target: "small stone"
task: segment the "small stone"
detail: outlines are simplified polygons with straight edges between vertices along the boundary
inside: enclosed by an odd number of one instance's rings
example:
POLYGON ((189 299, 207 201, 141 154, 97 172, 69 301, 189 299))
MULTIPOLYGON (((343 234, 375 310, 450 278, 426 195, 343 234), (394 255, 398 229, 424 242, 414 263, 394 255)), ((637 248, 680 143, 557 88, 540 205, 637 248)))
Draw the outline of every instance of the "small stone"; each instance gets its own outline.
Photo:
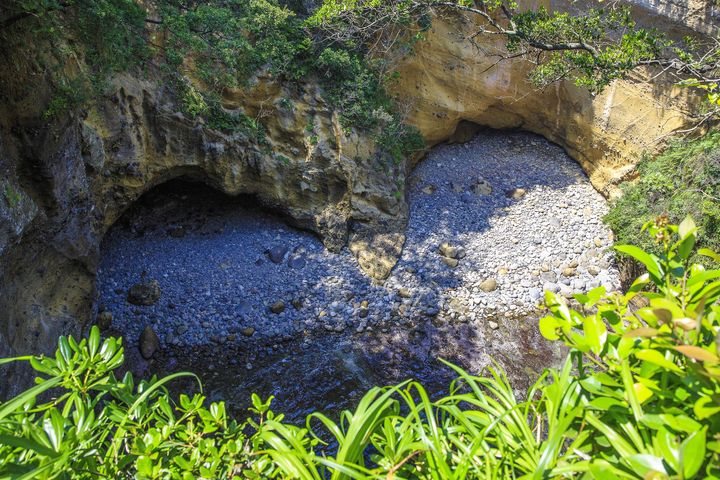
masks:
POLYGON ((234 334, 228 334, 226 337, 226 341, 229 342, 235 342, 236 338, 236 335, 234 334))
POLYGON ((424 187, 423 186, 422 192, 428 195, 430 195, 434 193, 437 189, 437 187, 436 186, 432 184, 429 184, 424 187))
POLYGON ((403 287, 399 289, 398 290, 398 296, 400 296, 402 298, 411 298, 412 295, 410 289, 403 287))
POLYGON ((541 290, 537 288, 530 288, 529 292, 528 292, 530 297, 532 301, 539 301, 542 297, 543 295, 541 290))
POLYGON ((481 179, 476 182, 476 183, 472 185, 471 189, 474 194, 479 196, 482 195, 490 195, 492 192, 492 187, 488 181, 481 179))
POLYGON ((569 268, 573 268, 573 269, 577 268, 579 264, 577 260, 572 260, 568 265, 569 268))
POLYGON ((293 256, 289 261, 289 266, 294 269, 301 269, 305 267, 307 262, 306 261, 304 257, 300 256, 293 256))
POLYGON ((583 216, 586 218, 588 218, 592 216, 593 212, 592 208, 588 206, 583 209, 583 216))
POLYGON ((296 297, 291 300, 291 303, 296 310, 300 310, 302 307, 304 302, 302 298, 296 297))
POLYGON ((361 318, 365 318, 368 316, 369 310, 366 308, 360 308, 358 312, 359 317, 361 318))
POLYGON ((450 185, 451 188, 454 193, 460 193, 464 191, 465 189, 463 185, 461 183, 452 181, 451 180, 450 185))
POLYGON ((270 311, 275 314, 279 314, 283 312, 285 309, 285 305, 284 301, 280 300, 278 300, 272 304, 269 308, 270 311))
POLYGON ((147 360, 153 356, 157 349, 159 345, 159 339, 152 327, 148 325, 144 329, 141 334, 139 341, 139 347, 141 355, 147 360))
POLYGON ((448 242, 442 242, 438 248, 439 251, 442 256, 451 258, 455 259, 459 258, 459 248, 454 246, 448 242))
POLYGON ((364 300, 360 302, 360 307, 363 308, 368 308, 369 304, 368 300, 364 300))
POLYGON ((479 288, 483 291, 487 293, 496 290, 498 285, 496 280, 494 278, 490 278, 485 280, 479 285, 479 288))
POLYGON ((522 188, 514 188, 516 189, 509 190, 505 192, 507 197, 516 200, 520 199, 525 196, 526 192, 526 190, 522 188))
POLYGON ((107 330, 111 327, 113 318, 112 312, 106 310, 99 313, 97 319, 97 324, 100 330, 103 331, 107 330))
POLYGON ((246 337, 251 337, 255 332, 255 328, 253 327, 246 327, 241 330, 241 334, 246 337))
POLYGON ((130 304, 141 306, 150 306, 157 302, 161 295, 161 292, 159 284, 157 280, 152 280, 148 282, 139 283, 131 287, 128 293, 127 300, 130 304))
POLYGON ((576 272, 575 268, 569 267, 567 267, 562 271, 562 275, 566 277, 571 277, 575 275, 577 273, 576 272))
POLYGON ((600 270, 595 266, 589 266, 587 269, 588 273, 593 276, 597 276, 600 272, 600 270))
POLYGON ((288 250, 287 246, 274 246, 269 249, 265 252, 271 261, 276 264, 281 264, 288 250))
POLYGON ((187 324, 182 324, 177 327, 176 332, 177 335, 181 335, 185 333, 189 330, 189 328, 187 324))
POLYGON ((601 248, 603 245, 603 243, 601 239, 596 237, 594 240, 594 243, 597 248, 601 248))
POLYGON ((509 271, 508 268, 504 267, 500 267, 498 270, 498 274, 501 275, 507 275, 509 271))
POLYGON ((453 258, 446 257, 442 257, 443 262, 451 268, 455 268, 458 266, 459 262, 457 259, 453 258))
POLYGON ((499 328, 499 324, 497 322, 493 321, 489 321, 488 325, 489 325, 492 330, 496 330, 499 328))

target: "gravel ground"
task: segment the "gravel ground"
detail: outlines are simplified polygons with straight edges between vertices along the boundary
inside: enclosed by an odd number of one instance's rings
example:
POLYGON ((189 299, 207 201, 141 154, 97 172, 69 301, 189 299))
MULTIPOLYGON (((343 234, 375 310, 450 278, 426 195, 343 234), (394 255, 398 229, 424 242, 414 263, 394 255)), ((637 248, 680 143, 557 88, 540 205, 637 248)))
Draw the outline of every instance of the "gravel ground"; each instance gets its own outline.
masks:
MULTIPOLYGON (((312 234, 294 229, 247 198, 230 199, 201 186, 175 183, 159 187, 139 201, 107 234, 98 279, 100 309, 112 312, 112 327, 134 343, 148 325, 158 334, 160 351, 199 348, 246 348, 256 344, 262 351, 233 357, 231 364, 240 364, 240 370, 261 370, 262 358, 278 357, 278 343, 296 341, 307 347, 314 336, 363 337, 400 330, 415 331, 419 325, 461 325, 474 336, 462 350, 467 356, 501 342, 505 356, 528 348, 507 323, 537 317, 537 305, 545 288, 565 294, 604 285, 609 289, 619 289, 619 275, 610 252, 611 233, 601 220, 608 208, 602 196, 593 189, 580 167, 557 146, 528 133, 486 132, 464 145, 438 145, 414 171, 408 189, 410 216, 403 256, 390 277, 383 285, 375 285, 361 273, 349 251, 332 254, 312 234), (132 285, 157 281, 160 297, 152 305, 140 306, 127 302, 132 285)), ((433 348, 427 355, 445 354, 441 348, 433 348)), ((400 344, 408 339, 396 335, 400 344)), ((456 332, 451 338, 464 337, 456 332)))

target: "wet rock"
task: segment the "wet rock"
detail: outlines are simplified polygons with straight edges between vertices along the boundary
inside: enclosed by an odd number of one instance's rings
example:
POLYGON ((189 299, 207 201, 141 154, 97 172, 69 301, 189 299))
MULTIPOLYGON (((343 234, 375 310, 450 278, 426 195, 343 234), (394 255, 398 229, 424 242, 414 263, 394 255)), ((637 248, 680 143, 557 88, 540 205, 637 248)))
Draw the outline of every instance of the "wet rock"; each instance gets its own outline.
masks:
POLYGON ((159 339, 152 327, 148 325, 143 330, 140 337, 139 342, 139 349, 141 354, 143 358, 147 360, 151 358, 157 350, 159 346, 159 339))
POLYGON ((498 285, 496 280, 493 278, 489 278, 480 283, 479 288, 483 291, 487 293, 496 290, 498 285))
POLYGON ((288 248, 285 246, 278 245, 270 248, 265 252, 268 257, 273 263, 278 264, 282 263, 284 258, 288 251, 288 248))
POLYGON ((111 312, 106 310, 99 313, 97 319, 97 325, 101 331, 105 331, 109 329, 112 325, 113 316, 111 312))
POLYGON ((128 302, 134 305, 143 306, 150 306, 157 302, 161 295, 161 290, 157 280, 152 280, 150 281, 136 284, 130 288, 127 298, 128 302))
POLYGON ((281 300, 278 300, 272 304, 269 308, 270 311, 275 314, 279 314, 283 312, 285 309, 285 302, 281 300))

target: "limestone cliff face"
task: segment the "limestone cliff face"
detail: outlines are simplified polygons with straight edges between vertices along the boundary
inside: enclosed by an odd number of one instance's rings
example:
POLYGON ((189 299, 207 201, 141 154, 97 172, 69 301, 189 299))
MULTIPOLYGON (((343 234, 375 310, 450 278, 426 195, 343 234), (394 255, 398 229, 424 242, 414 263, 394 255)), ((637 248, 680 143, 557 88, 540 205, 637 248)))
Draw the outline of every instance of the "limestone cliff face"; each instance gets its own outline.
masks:
MULTIPOLYGON (((397 165, 385 158, 367 135, 344 131, 316 84, 284 85, 262 73, 247 88, 224 93, 223 105, 260 121, 267 132, 263 139, 240 133, 226 136, 180 114, 172 96, 154 76, 118 76, 100 101, 88 110, 48 118, 43 114, 51 89, 47 69, 28 39, 18 39, 17 45, 5 45, 0 64, 0 356, 52 350, 60 333, 77 333, 95 318, 95 279, 100 241, 108 228, 134 200, 154 186, 180 176, 195 178, 230 194, 253 193, 263 203, 283 210, 295 224, 317 232, 328 248, 336 250, 348 244, 363 270, 375 278, 385 279, 400 253, 408 211, 403 194, 407 165, 397 165)), ((567 83, 537 93, 525 79, 528 65, 518 60, 493 64, 496 58, 478 52, 464 38, 474 25, 461 17, 437 19, 427 39, 400 66, 399 100, 410 107, 410 121, 419 127, 431 146, 450 137, 462 119, 497 128, 521 128, 537 132, 564 146, 585 168, 595 185, 607 194, 630 172, 639 153, 656 148, 655 138, 687 124, 683 97, 676 89, 630 81, 617 83, 596 99, 567 83)), ((83 68, 81 59, 60 59, 68 73, 83 68)), ((7 382, 0 382, 0 397, 7 392, 7 382)), ((487 43, 488 51, 501 47, 487 43)))
POLYGON ((568 82, 558 83, 541 91, 530 85, 527 75, 532 65, 523 59, 501 60, 501 55, 507 55, 503 40, 483 37, 480 47, 467 39, 476 31, 476 24, 466 16, 454 14, 435 19, 425 41, 417 43, 413 53, 402 61, 398 69, 401 77, 394 91, 410 110, 408 121, 419 128, 430 145, 449 139, 462 120, 494 128, 519 128, 537 133, 562 146, 581 164, 598 190, 610 197, 617 193, 616 185, 631 174, 642 153, 652 153, 658 149, 667 135, 690 124, 688 113, 688 92, 661 80, 648 84, 643 72, 636 73, 633 78, 615 82, 596 97, 568 82))
POLYGON ((367 274, 381 279, 388 275, 400 251, 407 214, 407 204, 395 193, 404 182, 404 166, 398 166, 378 152, 369 137, 341 129, 336 114, 326 104, 316 83, 283 86, 268 75, 258 75, 246 89, 226 92, 223 106, 260 120, 267 132, 263 136, 243 133, 228 135, 210 129, 180 113, 170 93, 156 80, 125 75, 115 78, 107 94, 90 110, 44 119, 42 107, 47 89, 46 80, 39 75, 39 65, 29 65, 17 57, 2 80, 8 98, 0 113, 0 189, 0 356, 51 350, 59 334, 76 333, 95 317, 95 275, 102 236, 127 207, 153 186, 181 176, 201 181, 229 194, 253 194, 264 204, 284 211, 295 225, 317 232, 329 250, 337 250, 349 244, 367 274), (22 82, 32 78, 37 73, 35 88, 22 88, 22 82), (26 68, 22 75, 13 69, 26 68))

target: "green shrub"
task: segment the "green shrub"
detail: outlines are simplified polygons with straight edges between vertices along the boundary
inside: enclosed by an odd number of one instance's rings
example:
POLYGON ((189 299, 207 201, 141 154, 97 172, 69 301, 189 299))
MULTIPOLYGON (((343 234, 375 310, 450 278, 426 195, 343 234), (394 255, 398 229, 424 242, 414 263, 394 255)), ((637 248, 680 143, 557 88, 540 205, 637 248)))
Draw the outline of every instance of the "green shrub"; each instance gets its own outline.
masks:
POLYGON ((623 189, 623 196, 612 204, 611 209, 605 220, 612 229, 620 243, 630 243, 659 253, 657 246, 648 238, 642 235, 640 230, 643 224, 660 215, 666 214, 672 223, 680 222, 688 213, 697 220, 703 245, 716 251, 720 250, 720 132, 715 132, 695 140, 676 143, 659 156, 641 161, 638 167, 640 177, 636 182, 627 184, 623 189))
MULTIPOLYGON (((659 220, 644 227, 662 248, 658 256, 634 246, 619 246, 618 250, 639 260, 648 270, 625 294, 605 292, 602 287, 575 296, 576 309, 551 292, 545 292, 549 314, 540 321, 541 334, 552 340, 562 340, 570 349, 563 367, 547 369, 519 401, 501 368, 493 366, 477 377, 451 365, 458 375, 446 396, 433 401, 419 383, 408 381, 396 386, 369 389, 354 411, 342 411, 339 423, 320 413, 309 414, 305 426, 290 425, 270 410, 271 398, 264 402, 253 394, 250 418, 241 423, 228 419, 223 402, 207 404, 203 395, 170 397, 164 385, 187 372, 136 383, 129 374, 118 380, 112 372, 124 362, 120 340, 110 338, 102 342, 95 326, 86 340, 61 338, 55 357, 21 357, 0 362, 28 361, 39 375, 34 387, 0 405, 0 478, 132 478, 215 479, 220 478, 379 479, 505 479, 509 478, 654 479, 720 478, 720 270, 708 270, 691 262, 698 230, 689 218, 678 227, 659 220)), ((718 261, 720 255, 702 248, 696 253, 718 261)))

